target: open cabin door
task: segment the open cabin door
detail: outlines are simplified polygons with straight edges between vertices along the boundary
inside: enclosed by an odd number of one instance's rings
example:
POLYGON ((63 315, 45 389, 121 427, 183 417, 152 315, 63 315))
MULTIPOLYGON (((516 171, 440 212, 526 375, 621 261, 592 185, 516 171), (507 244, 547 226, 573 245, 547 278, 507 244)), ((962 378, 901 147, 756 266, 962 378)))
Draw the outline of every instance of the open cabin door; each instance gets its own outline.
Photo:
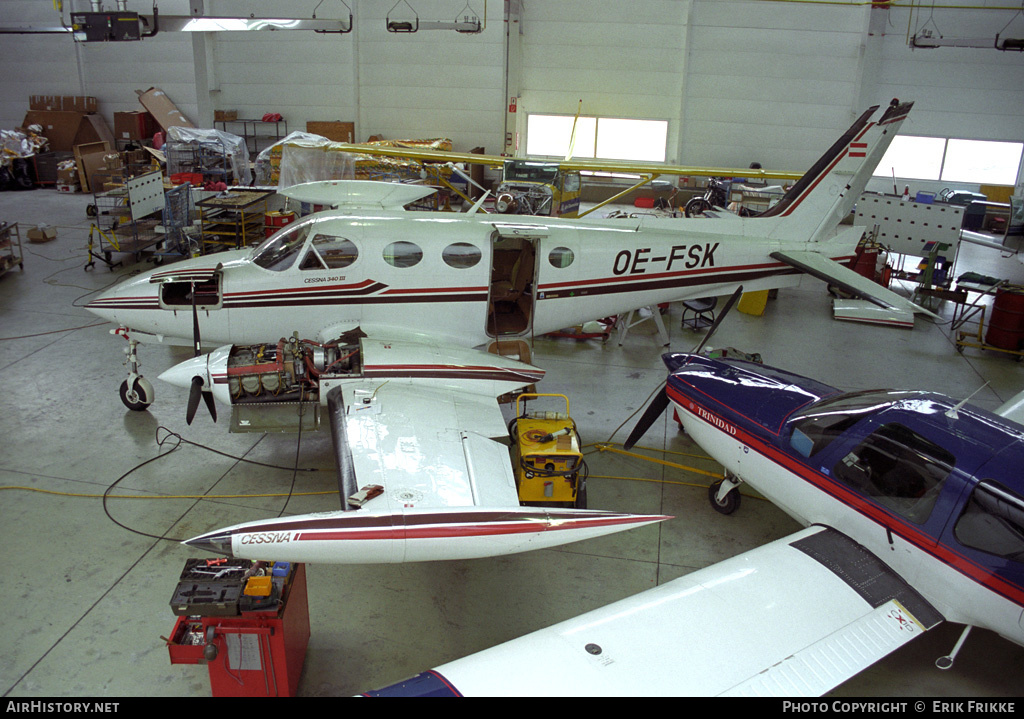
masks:
POLYGON ((486 331, 489 336, 496 338, 527 335, 532 331, 535 297, 536 258, 540 239, 548 234, 546 228, 526 225, 494 224, 495 231, 491 236, 491 264, 486 331))

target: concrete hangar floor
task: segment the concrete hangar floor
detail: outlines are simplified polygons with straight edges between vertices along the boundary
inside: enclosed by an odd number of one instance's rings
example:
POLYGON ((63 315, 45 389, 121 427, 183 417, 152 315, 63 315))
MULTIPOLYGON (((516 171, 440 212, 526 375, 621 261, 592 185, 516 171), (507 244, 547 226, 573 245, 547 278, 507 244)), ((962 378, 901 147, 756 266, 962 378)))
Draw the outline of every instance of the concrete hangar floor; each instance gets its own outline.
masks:
MULTIPOLYGON (((5 552, 5 627, 0 640, 0 696, 11 697, 210 696, 206 667, 171 665, 163 639, 176 621, 168 605, 189 548, 129 531, 110 520, 98 496, 125 472, 163 452, 156 439, 158 426, 230 455, 286 466, 296 463, 295 435, 230 434, 201 410, 191 428, 184 421, 187 392, 155 381, 158 399, 148 412, 128 412, 117 397, 126 343, 81 307, 83 297, 151 264, 125 256, 125 267, 84 270, 90 222, 85 210, 92 197, 41 190, 0 193, 0 221, 18 221, 23 233, 40 222, 57 227, 56 241, 25 245, 24 269, 0 277, 0 443, 0 539, 5 552)), ((731 517, 716 513, 707 502, 705 477, 608 453, 590 452, 589 507, 676 516, 672 521, 566 547, 494 559, 408 565, 307 567, 311 633, 299 695, 344 695, 375 688, 647 589, 798 530, 797 524, 772 504, 751 498, 731 517)), ((765 361, 850 390, 878 387, 927 388, 963 398, 989 382, 971 401, 991 410, 1024 387, 1024 366, 1006 355, 969 349, 958 355, 949 334, 950 307, 940 308, 945 322, 918 321, 912 330, 837 322, 823 284, 807 277, 799 288, 781 291, 761 318, 733 312, 711 344, 761 353, 765 361)), ((118 492, 146 498, 110 501, 111 514, 123 525, 154 535, 180 539, 230 524, 279 514, 291 485, 292 473, 262 468, 189 445, 143 467, 118 485, 118 492), (177 499, 202 495, 272 494, 276 496, 235 499, 177 499)), ((541 391, 566 393, 585 443, 604 441, 664 381, 663 348, 650 321, 633 328, 621 346, 615 341, 536 338, 533 361, 548 371, 541 391)), ((1024 679, 1024 649, 982 630, 971 633, 952 671, 938 671, 933 662, 951 650, 962 628, 945 623, 834 690, 836 696, 1017 696, 1024 679)), ((337 489, 328 431, 303 437, 298 463, 325 469, 299 479, 285 511, 296 514, 337 508, 337 497, 309 494, 337 489)), ((957 268, 1024 282, 1024 265, 992 250, 964 244, 957 268)), ((662 419, 640 443, 647 447, 699 454, 673 422, 662 419)), ((189 349, 141 346, 142 371, 150 378, 189 356, 189 349)), ((701 336, 679 326, 681 306, 673 304, 666 318, 671 350, 690 351, 701 336)), ((622 443, 635 419, 613 437, 622 443)))

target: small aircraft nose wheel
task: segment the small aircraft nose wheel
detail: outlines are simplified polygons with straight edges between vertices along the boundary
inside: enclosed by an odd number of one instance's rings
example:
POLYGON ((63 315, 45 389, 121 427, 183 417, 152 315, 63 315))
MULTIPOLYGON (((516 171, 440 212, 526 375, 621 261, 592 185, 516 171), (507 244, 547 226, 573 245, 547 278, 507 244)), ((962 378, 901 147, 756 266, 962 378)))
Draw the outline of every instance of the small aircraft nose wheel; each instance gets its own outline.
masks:
POLYGON ((711 484, 708 491, 708 495, 711 506, 718 512, 726 515, 731 514, 739 508, 741 496, 734 482, 729 483, 734 487, 721 499, 718 498, 719 491, 725 479, 714 482, 711 484))
POLYGON ((155 396, 155 392, 151 383, 143 377, 137 377, 130 383, 127 379, 122 382, 119 393, 122 403, 129 409, 135 411, 145 411, 152 403, 155 396))

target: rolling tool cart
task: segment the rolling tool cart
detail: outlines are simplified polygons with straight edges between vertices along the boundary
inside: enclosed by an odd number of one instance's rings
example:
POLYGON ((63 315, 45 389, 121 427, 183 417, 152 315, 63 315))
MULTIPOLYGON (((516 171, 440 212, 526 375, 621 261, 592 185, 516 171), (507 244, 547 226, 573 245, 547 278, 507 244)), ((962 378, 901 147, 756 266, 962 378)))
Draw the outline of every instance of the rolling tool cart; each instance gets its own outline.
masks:
POLYGON ((301 564, 255 562, 250 560, 220 558, 216 559, 188 559, 170 603, 172 610, 178 617, 170 639, 165 638, 172 664, 207 664, 212 695, 237 697, 294 696, 297 690, 310 634, 305 567, 301 564))
POLYGON ((96 219, 90 228, 88 249, 90 258, 85 266, 86 271, 95 265, 95 259, 99 258, 112 269, 121 263, 112 261, 113 252, 131 254, 139 261, 142 252, 160 242, 161 237, 156 231, 164 205, 164 198, 162 173, 158 171, 127 180, 125 187, 94 194, 94 204, 87 206, 86 214, 96 219))
POLYGON ((192 224, 195 217, 195 205, 192 195, 192 187, 190 183, 184 183, 166 191, 162 220, 164 235, 160 248, 153 256, 154 263, 160 264, 165 257, 185 258, 198 256, 201 252, 200 231, 192 224))

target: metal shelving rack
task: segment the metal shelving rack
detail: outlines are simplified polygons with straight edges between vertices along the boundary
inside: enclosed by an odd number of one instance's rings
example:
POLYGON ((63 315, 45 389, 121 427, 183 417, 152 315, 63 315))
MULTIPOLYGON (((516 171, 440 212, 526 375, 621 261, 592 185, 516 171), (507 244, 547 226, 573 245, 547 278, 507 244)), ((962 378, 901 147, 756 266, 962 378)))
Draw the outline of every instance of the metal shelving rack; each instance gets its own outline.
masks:
POLYGON ((24 272, 23 261, 23 253, 18 222, 0 222, 0 277, 13 269, 16 264, 24 272))

